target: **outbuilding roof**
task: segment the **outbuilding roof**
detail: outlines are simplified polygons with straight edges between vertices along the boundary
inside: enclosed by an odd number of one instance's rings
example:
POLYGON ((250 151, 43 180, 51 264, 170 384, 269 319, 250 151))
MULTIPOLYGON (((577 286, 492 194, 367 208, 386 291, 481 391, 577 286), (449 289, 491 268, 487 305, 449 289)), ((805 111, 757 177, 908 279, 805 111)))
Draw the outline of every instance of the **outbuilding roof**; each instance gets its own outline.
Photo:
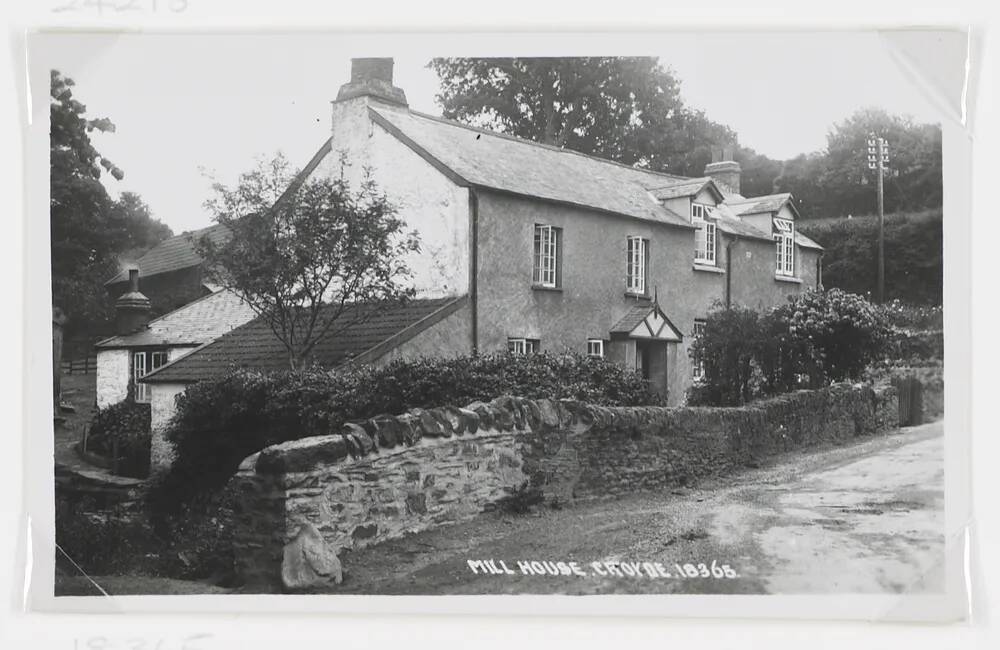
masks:
MULTIPOLYGON (((389 341, 397 345, 468 303, 466 296, 458 298, 416 299, 389 305, 359 304, 351 306, 339 316, 332 329, 338 333, 322 341, 315 348, 312 361, 317 367, 332 368, 362 357, 366 353, 389 341)), ((220 376, 234 368, 250 368, 262 370, 288 369, 288 354, 284 345, 274 334, 265 320, 256 318, 181 358, 157 369, 142 379, 149 383, 190 383, 220 376)))
MULTIPOLYGON (((220 245, 229 239, 231 233, 225 225, 217 224, 205 228, 180 234, 162 241, 140 257, 136 264, 139 269, 141 278, 179 270, 199 265, 203 259, 196 253, 196 244, 201 237, 208 237, 215 245, 220 245)), ((124 269, 104 284, 109 285, 128 281, 128 269, 124 269)))
POLYGON ((197 346, 210 341, 255 317, 253 310, 233 292, 224 289, 203 297, 150 322, 146 328, 131 334, 111 337, 96 344, 97 349, 112 349, 151 346, 197 346))
MULTIPOLYGON (((231 236, 231 230, 223 224, 217 224, 205 228, 180 234, 162 241, 147 252, 135 264, 139 270, 139 278, 149 277, 154 275, 176 271, 200 265, 203 260, 197 252, 197 243, 203 237, 208 237, 211 242, 217 246, 223 245, 231 236)), ((331 151, 331 140, 327 139, 279 197, 278 202, 297 190, 331 151)), ((105 286, 128 281, 128 269, 124 268, 112 278, 105 282, 105 286)))

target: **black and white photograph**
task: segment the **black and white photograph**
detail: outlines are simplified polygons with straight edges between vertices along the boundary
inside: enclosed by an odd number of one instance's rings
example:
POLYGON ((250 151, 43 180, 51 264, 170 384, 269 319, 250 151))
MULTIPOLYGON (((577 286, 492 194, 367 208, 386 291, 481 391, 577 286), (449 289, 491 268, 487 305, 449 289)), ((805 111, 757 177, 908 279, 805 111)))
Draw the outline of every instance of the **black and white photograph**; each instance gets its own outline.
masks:
POLYGON ((684 597, 689 596, 830 597, 849 610, 869 597, 925 599, 925 617, 955 620, 959 512, 946 507, 945 449, 967 433, 945 424, 945 233, 967 233, 967 215, 946 208, 951 78, 913 73, 920 57, 949 62, 967 46, 965 33, 688 31, 584 50, 552 40, 543 49, 494 38, 481 50, 417 36, 414 47, 325 33, 44 34, 33 41, 33 110, 48 127, 48 233, 51 304, 52 567, 49 602, 85 603, 114 596, 271 597, 543 595, 684 597))

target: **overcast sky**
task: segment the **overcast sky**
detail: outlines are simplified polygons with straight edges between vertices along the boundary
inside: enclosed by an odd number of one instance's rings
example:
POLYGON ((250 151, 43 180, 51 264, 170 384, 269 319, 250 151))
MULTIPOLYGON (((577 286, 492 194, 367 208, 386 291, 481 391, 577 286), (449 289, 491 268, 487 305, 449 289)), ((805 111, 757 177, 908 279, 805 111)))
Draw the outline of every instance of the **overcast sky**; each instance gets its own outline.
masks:
MULTIPOLYGON (((293 35, 199 35, 61 36, 58 54, 45 58, 76 82, 75 97, 87 106, 89 116, 107 116, 117 125, 116 133, 93 136, 97 148, 126 172, 124 181, 105 180, 113 196, 124 190, 137 192, 176 233, 211 224, 202 204, 211 194, 207 171, 228 183, 253 165, 253 158, 282 150, 298 167, 304 164, 329 135, 329 103, 349 76, 350 56, 396 55, 395 83, 405 91, 411 108, 439 115, 434 99, 438 79, 425 65, 431 56, 454 53, 435 49, 433 39, 405 52, 363 51, 342 37, 317 34, 293 35)), ((688 33, 659 36, 645 53, 657 55, 680 79, 683 101, 736 130, 741 143, 780 160, 824 148, 827 129, 861 107, 877 106, 924 121, 938 121, 936 111, 916 86, 901 72, 878 36, 872 33, 788 33, 688 33)))

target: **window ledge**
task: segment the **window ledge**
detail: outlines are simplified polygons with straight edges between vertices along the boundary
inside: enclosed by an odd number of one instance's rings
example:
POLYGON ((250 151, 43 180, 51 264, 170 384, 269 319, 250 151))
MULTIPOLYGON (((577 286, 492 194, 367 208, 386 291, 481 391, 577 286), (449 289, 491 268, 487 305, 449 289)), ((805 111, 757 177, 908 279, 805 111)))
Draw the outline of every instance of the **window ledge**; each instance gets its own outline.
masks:
POLYGON ((562 287, 555 286, 549 286, 537 284, 532 284, 531 286, 532 290, 540 291, 557 292, 561 293, 563 291, 562 287))
POLYGON ((624 294, 626 298, 631 298, 644 300, 648 300, 653 299, 651 295, 647 293, 638 293, 627 291, 624 294))
POLYGON ((800 278, 792 276, 787 276, 775 274, 774 278, 775 281, 792 283, 798 284, 802 284, 804 281, 800 278))
POLYGON ((706 264, 694 262, 692 269, 696 271, 723 274, 725 273, 725 270, 717 266, 713 265, 706 264))

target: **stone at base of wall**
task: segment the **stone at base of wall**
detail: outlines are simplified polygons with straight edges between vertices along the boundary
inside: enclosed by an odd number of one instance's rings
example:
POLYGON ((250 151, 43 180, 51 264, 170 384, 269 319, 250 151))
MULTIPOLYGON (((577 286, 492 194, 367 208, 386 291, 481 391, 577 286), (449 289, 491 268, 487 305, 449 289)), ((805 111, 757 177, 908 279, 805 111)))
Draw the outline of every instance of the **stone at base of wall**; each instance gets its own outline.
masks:
POLYGON ((341 433, 291 441, 268 448, 244 460, 234 480, 239 491, 234 546, 237 572, 250 590, 292 591, 331 581, 333 560, 342 549, 355 549, 414 532, 470 518, 526 487, 560 502, 687 484, 701 477, 726 473, 793 449, 825 442, 840 442, 897 428, 897 398, 893 387, 838 385, 815 391, 802 391, 737 408, 600 407, 573 401, 530 400, 507 396, 458 408, 415 409, 401 416, 382 416, 346 425, 341 433))

